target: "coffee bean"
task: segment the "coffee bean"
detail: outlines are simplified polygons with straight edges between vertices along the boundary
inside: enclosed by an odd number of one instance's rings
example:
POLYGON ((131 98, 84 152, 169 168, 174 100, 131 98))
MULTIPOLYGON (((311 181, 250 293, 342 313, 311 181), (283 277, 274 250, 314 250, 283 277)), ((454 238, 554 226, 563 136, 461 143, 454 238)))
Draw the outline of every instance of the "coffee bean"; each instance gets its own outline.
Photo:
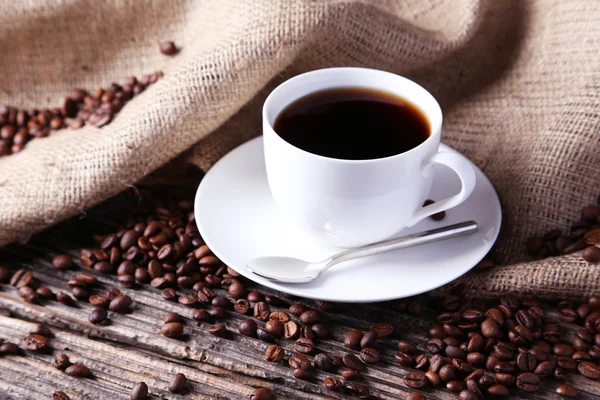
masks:
POLYGON ((309 354, 313 352, 314 350, 314 344, 312 340, 307 338, 302 338, 297 339, 294 344, 294 348, 297 352, 305 354, 309 354))
POLYGON ((42 336, 43 335, 33 333, 26 336, 23 340, 23 346, 26 350, 35 351, 40 351, 44 350, 47 346, 47 341, 46 337, 42 336))
POLYGON ((208 330, 209 334, 210 334, 217 337, 223 337, 226 335, 227 331, 225 325, 221 324, 216 324, 216 325, 209 327, 208 330))
POLYGON ((422 388, 426 385, 428 381, 424 374, 420 372, 408 372, 405 376, 404 380, 404 384, 409 387, 413 389, 418 389, 422 388))
POLYGON ((535 374, 530 372, 526 372, 519 375, 516 380, 516 386, 521 390, 527 392, 534 392, 540 389, 539 388, 540 378, 535 374))
POLYGON ((265 328, 267 332, 275 337, 280 337, 283 335, 284 331, 284 327, 283 323, 278 320, 270 319, 266 324, 265 328))
POLYGON ((352 330, 345 336, 344 341, 344 346, 353 350, 360 350, 360 343, 363 337, 363 333, 361 331, 357 330, 352 330))
POLYGON ((431 371, 428 371, 424 374, 431 385, 435 386, 439 385, 441 380, 440 379, 439 375, 435 372, 431 371))
POLYGON ((264 388, 258 388, 253 391, 250 396, 250 400, 270 400, 274 399, 272 394, 268 389, 264 388))
POLYGON ((216 296, 212 299, 211 304, 214 306, 222 307, 223 308, 228 309, 232 308, 232 303, 227 297, 219 295, 217 296, 216 296))
POLYGON ((24 269, 21 269, 15 272, 10 280, 10 285, 16 287, 16 288, 20 288, 24 286, 29 286, 33 279, 33 276, 31 272, 24 269))
POLYGON ((320 370, 331 372, 335 370, 335 366, 333 358, 328 355, 324 353, 319 353, 321 354, 318 354, 314 357, 313 362, 314 367, 320 370))
POLYGON ((323 323, 319 323, 312 325, 311 329, 315 336, 320 339, 324 339, 328 337, 328 331, 326 327, 323 323))
POLYGON ((508 388, 500 384, 496 384, 487 388, 488 395, 489 394, 493 396, 508 396, 509 394, 508 388))
POLYGON ((342 387, 343 386, 342 382, 338 378, 332 377, 327 377, 323 380, 323 384, 326 389, 334 391, 339 391, 342 387))
POLYGON ((570 371, 574 371, 577 367, 577 362, 571 358, 569 357, 558 357, 557 362, 558 366, 566 370, 570 371))
POLYGON ((245 336, 252 337, 256 337, 257 331, 257 325, 255 321, 251 319, 245 319, 239 323, 238 328, 239 333, 245 336))
POLYGON ((169 322, 164 324, 161 328, 161 334, 166 337, 176 339, 180 337, 183 332, 183 325, 179 322, 169 322))
POLYGON ((201 287, 197 292, 197 300, 203 303, 208 303, 214 296, 215 298, 215 294, 210 288, 206 287, 201 287))
POLYGON ((187 380, 186 376, 182 373, 176 373, 171 379, 168 386, 168 390, 173 393, 182 393, 186 390, 187 380))
POLYGON ((314 310, 307 310, 300 315, 299 319, 302 324, 307 325, 312 325, 321 321, 320 313, 318 311, 314 310))
POLYGON ((482 393, 476 380, 471 378, 472 379, 465 379, 466 386, 468 390, 474 394, 477 399, 482 400, 484 399, 483 393, 482 393))
POLYGON ((582 258, 586 261, 590 263, 596 263, 600 262, 600 248, 594 245, 592 245, 583 249, 582 253, 582 258))
POLYGON ((411 355, 419 354, 420 352, 416 345, 414 343, 407 341, 402 341, 402 340, 398 342, 398 349, 402 352, 411 355))
POLYGON ((3 342, 5 343, 0 344, 0 355, 16 355, 20 354, 20 350, 18 346, 16 344, 8 342, 3 342))
POLYGON ((493 370, 498 373, 505 373, 510 374, 514 373, 516 369, 514 365, 510 362, 500 361, 494 365, 493 370))
POLYGON ((127 288, 133 288, 135 285, 135 279, 133 275, 120 275, 119 277, 118 275, 118 280, 121 286, 127 288))
POLYGON ((426 346, 427 351, 428 351, 433 354, 439 354, 444 352, 446 346, 444 342, 440 339, 438 338, 434 338, 429 340, 426 346))
POLYGON ((284 330, 283 334, 284 338, 289 339, 297 339, 300 334, 300 329, 297 323, 293 321, 288 321, 284 326, 284 330))
POLYGON ((300 303, 295 303, 289 306, 289 312, 293 315, 298 317, 307 310, 306 306, 300 303))
POLYGON ((448 391, 455 393, 459 393, 464 390, 466 390, 466 383, 462 381, 457 380, 453 380, 448 382, 447 381, 446 387, 448 391))
POLYGON ((214 320, 214 318, 208 310, 204 309, 197 309, 192 313, 192 317, 195 321, 206 322, 212 323, 214 320))
POLYGON ((75 305, 75 301, 72 297, 67 294, 63 292, 58 292, 56 295, 56 300, 62 304, 71 307, 75 305))
POLYGON ((469 390, 464 390, 460 392, 458 398, 460 400, 479 400, 480 398, 473 392, 469 390))
POLYGON ((422 394, 418 392, 411 392, 406 395, 405 400, 426 400, 425 396, 422 394))
POLYGON ((465 359, 466 357, 466 353, 458 347, 454 346, 447 346, 445 350, 446 357, 447 356, 451 358, 465 359))
POLYGON ((567 384, 563 384, 559 386, 558 386, 556 390, 556 393, 563 397, 573 398, 577 397, 577 393, 576 389, 571 386, 567 384))
POLYGON ((404 366, 412 366, 414 363, 414 359, 412 356, 405 353, 400 352, 396 352, 394 356, 395 360, 399 363, 404 366))
POLYGON ((57 391, 53 393, 52 400, 70 400, 70 397, 65 393, 61 391, 57 391))
POLYGON ((527 352, 521 352, 517 357, 517 366, 518 366, 520 370, 527 372, 533 372, 535 369, 537 365, 537 361, 535 357, 531 353, 527 352))
POLYGON ((55 368, 64 371, 71 363, 68 356, 65 354, 61 354, 55 358, 52 365, 55 368))
POLYGON ((483 390, 486 390, 496 384, 496 381, 494 377, 490 375, 483 375, 483 376, 479 378, 478 383, 479 387, 483 390))
POLYGON ((229 286, 228 291, 232 298, 236 299, 241 299, 246 296, 247 290, 246 292, 246 287, 239 281, 234 279, 231 285, 229 286))
MULTIPOLYGON (((484 374, 484 370, 482 369, 476 369, 465 377, 465 381, 468 383, 469 380, 473 380, 476 381, 480 379, 484 374)), ((472 390, 474 389, 469 389, 472 390)))
POLYGON ((18 289, 18 293, 21 298, 30 303, 35 303, 37 300, 37 296, 34 289, 28 286, 23 286, 18 289))
POLYGON ((60 270, 64 270, 71 269, 73 266, 73 261, 70 255, 58 255, 53 258, 52 263, 53 267, 60 270))
MULTIPOLYGON (((372 364, 378 362, 380 359, 380 355, 378 351, 372 348, 365 348, 360 351, 360 357, 362 361, 368 364, 372 364)), ((428 360, 427 362, 427 367, 428 365, 428 360)), ((425 358, 426 360, 426 355, 425 358)))
POLYGON ((144 400, 147 398, 148 394, 148 388, 147 384, 143 382, 139 382, 133 387, 131 391, 130 398, 132 400, 144 400))
POLYGON ((385 322, 383 323, 376 323, 371 325, 370 330, 376 332, 378 338, 386 337, 392 334, 393 330, 393 326, 390 324, 385 322))
POLYGON ((166 288, 161 291, 161 296, 164 300, 169 301, 175 301, 177 298, 177 294, 174 288, 166 288))
MULTIPOLYGON (((446 214, 446 212, 445 211, 441 211, 437 213, 431 215, 430 218, 435 221, 440 221, 444 219, 446 214)), ((427 199, 423 204, 424 207, 435 203, 436 202, 430 199, 427 199)))
POLYGON ((171 56, 177 54, 178 50, 173 41, 167 41, 159 44, 159 49, 162 54, 171 56))
MULTIPOLYGON (((503 325, 504 323, 505 313, 502 311, 506 309, 508 314, 512 314, 511 313, 506 307, 500 306, 497 308, 492 308, 488 309, 485 313, 486 316, 493 319, 498 325, 503 325)), ((482 319, 485 321, 485 318, 482 319)))
POLYGON ((344 386, 345 390, 351 395, 357 397, 361 399, 366 399, 370 397, 370 393, 367 387, 358 383, 345 383, 344 386))
POLYGON ((290 321, 290 315, 282 311, 275 311, 270 313, 269 318, 273 320, 277 320, 284 324, 290 321))
POLYGON ((439 370, 438 374, 439 374, 441 380, 445 382, 451 381, 451 380, 455 379, 456 376, 455 369, 452 365, 443 365, 439 370))
POLYGON ((308 379, 311 375, 306 369, 295 369, 294 368, 293 373, 294 378, 302 380, 304 380, 308 379))
POLYGON ((421 370, 427 370, 429 366, 429 361, 428 357, 424 354, 419 354, 415 359, 415 368, 421 370))
POLYGON ((452 366, 460 373, 464 373, 466 374, 472 372, 473 368, 472 365, 467 362, 460 359, 453 359, 452 362, 452 366))
POLYGON ((505 386, 513 386, 516 380, 516 377, 513 375, 505 373, 496 373, 495 376, 496 382, 505 386))
POLYGON ((270 313, 270 309, 267 303, 265 302, 259 302, 255 304, 254 311, 254 317, 262 321, 268 321, 270 313))
POLYGON ((310 360, 306 357, 300 354, 293 354, 288 361, 288 362, 290 366, 291 367, 295 369, 301 369, 301 370, 310 368, 311 364, 310 360))
POLYGON ((360 376, 360 372, 350 369, 343 369, 341 373, 342 378, 348 381, 360 379, 361 375, 360 376))
POLYGON ((116 297, 109 303, 109 310, 114 312, 121 313, 126 313, 129 309, 132 303, 132 299, 129 296, 125 295, 121 295, 116 297))
POLYGON ((497 322, 493 319, 488 317, 488 318, 481 323, 481 331, 484 337, 489 338, 497 338, 500 334, 500 330, 497 322))
POLYGON ((90 314, 89 317, 89 322, 93 324, 99 324, 103 322, 107 319, 108 315, 106 309, 102 308, 94 308, 90 314))
POLYGON ((553 373, 554 378, 559 381, 565 381, 567 377, 566 374, 565 370, 559 367, 556 367, 553 373))
POLYGON ((352 354, 348 353, 343 356, 343 364, 347 367, 354 370, 360 371, 364 369, 364 365, 359 358, 352 354))
POLYGON ((585 377, 589 379, 596 380, 600 379, 600 366, 594 364, 590 362, 582 362, 577 367, 579 372, 585 377))
POLYGON ((179 305, 180 304, 181 304, 187 307, 193 307, 196 305, 197 301, 196 296, 192 295, 183 295, 178 298, 179 305))
POLYGON ((65 369, 65 373, 70 376, 79 377, 90 377, 92 376, 91 372, 85 365, 79 364, 72 364, 65 369))
POLYGON ((270 334, 263 329, 261 328, 257 328, 256 335, 256 337, 260 340, 268 343, 272 343, 275 342, 275 338, 270 334))
POLYGON ((182 322, 182 318, 181 317, 178 313, 174 312, 169 312, 163 317, 163 321, 164 323, 177 322, 177 323, 182 322))
POLYGON ((446 334, 451 337, 460 338, 464 337, 464 332, 460 329, 449 323, 445 323, 444 325, 443 323, 443 328, 446 334))
POLYGON ((284 359, 285 354, 284 350, 279 346, 275 344, 271 344, 273 345, 268 346, 265 352, 264 357, 267 361, 274 362, 279 362, 284 359))
POLYGON ((472 353, 468 353, 466 359, 468 363, 474 366, 483 366, 485 363, 485 356, 482 354, 478 352, 470 352, 472 353))
POLYGON ((436 324, 429 329, 428 333, 431 338, 437 338, 442 339, 446 337, 446 333, 444 330, 443 325, 437 324, 436 324))
POLYGON ((447 358, 443 357, 439 354, 435 355, 433 355, 430 360, 430 366, 429 370, 436 372, 439 372, 442 366, 443 366, 450 363, 450 362, 447 358))
POLYGON ((573 354, 571 357, 573 360, 573 361, 578 362, 591 361, 592 359, 589 353, 582 351, 578 351, 574 353, 573 354))

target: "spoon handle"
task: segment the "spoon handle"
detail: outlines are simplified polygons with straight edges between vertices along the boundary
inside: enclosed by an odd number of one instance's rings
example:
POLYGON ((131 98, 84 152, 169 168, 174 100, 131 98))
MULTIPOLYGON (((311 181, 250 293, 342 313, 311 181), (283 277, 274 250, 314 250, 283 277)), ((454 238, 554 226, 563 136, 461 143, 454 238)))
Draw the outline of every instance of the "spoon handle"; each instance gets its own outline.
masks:
POLYGON ((468 221, 413 234, 394 239, 379 242, 355 249, 348 250, 337 254, 331 257, 320 272, 323 272, 330 267, 339 263, 376 254, 390 251, 429 243, 466 235, 476 232, 478 228, 476 221, 468 221))

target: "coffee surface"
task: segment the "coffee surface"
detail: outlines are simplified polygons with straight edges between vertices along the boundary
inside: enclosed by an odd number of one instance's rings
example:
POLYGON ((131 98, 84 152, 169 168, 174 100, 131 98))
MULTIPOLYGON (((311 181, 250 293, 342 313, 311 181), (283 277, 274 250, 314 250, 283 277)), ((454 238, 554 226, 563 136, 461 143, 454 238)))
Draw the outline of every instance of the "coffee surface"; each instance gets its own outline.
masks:
POLYGON ((276 118, 274 128, 278 135, 291 144, 308 152, 327 157, 352 160, 374 159, 392 156, 411 150, 425 141, 430 135, 429 123, 423 112, 411 102, 388 92, 365 88, 349 87, 330 89, 316 92, 301 98, 288 105, 276 118))

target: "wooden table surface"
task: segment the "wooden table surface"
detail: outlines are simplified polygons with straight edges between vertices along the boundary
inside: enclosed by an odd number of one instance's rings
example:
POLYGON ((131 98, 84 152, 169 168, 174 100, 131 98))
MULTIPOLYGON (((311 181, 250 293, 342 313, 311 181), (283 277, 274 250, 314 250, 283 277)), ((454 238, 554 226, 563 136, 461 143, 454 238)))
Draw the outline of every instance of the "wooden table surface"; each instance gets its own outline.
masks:
MULTIPOLYGON (((243 336, 237 332, 237 325, 244 317, 232 311, 224 322, 230 332, 228 338, 219 338, 206 333, 209 325, 191 320, 192 309, 162 299, 158 290, 146 285, 120 290, 134 298, 133 312, 124 315, 111 312, 109 325, 92 325, 87 320, 92 307, 89 303, 78 302, 76 307, 68 307, 51 300, 40 305, 23 302, 12 286, 0 284, 0 337, 18 344, 36 322, 42 322, 51 328, 54 335, 49 341, 53 352, 41 353, 26 351, 21 355, 0 357, 0 399, 50 399, 56 390, 62 390, 73 399, 128 399, 131 387, 142 380, 148 384, 152 398, 179 399, 247 399, 255 388, 268 387, 278 399, 344 399, 353 397, 324 389, 322 382, 324 377, 337 375, 315 370, 310 380, 302 381, 295 379, 286 361, 275 365, 262 357, 268 344, 256 339, 243 336), (85 364, 93 373, 93 379, 71 377, 51 366, 55 355, 66 353, 72 361, 85 364), (169 339, 159 334, 163 316, 172 310, 185 317, 184 340, 169 339), (184 395, 175 395, 167 391, 168 380, 177 372, 183 372, 188 378, 190 391, 184 395)), ((316 342, 318 350, 333 354, 342 354, 350 351, 343 346, 343 338, 351 329, 368 330, 371 323, 388 321, 394 325, 394 335, 379 340, 377 345, 382 355, 382 361, 367 367, 360 382, 368 387, 374 399, 401 399, 412 390, 403 385, 403 376, 412 369, 400 366, 393 358, 399 339, 414 341, 423 350, 427 340, 426 333, 434 318, 413 316, 392 310, 388 303, 355 305, 337 303, 332 310, 324 311, 330 338, 316 342)), ((12 245, 0 250, 0 263, 14 271, 20 268, 30 269, 37 280, 54 291, 70 292, 66 282, 83 268, 59 272, 50 263, 55 254, 71 254, 78 264, 79 249, 91 246, 91 230, 110 213, 110 206, 105 205, 83 217, 76 217, 36 236, 27 245, 12 245)), ((600 384, 574 373, 569 375, 569 382, 579 390, 578 399, 600 399, 600 384)), ((558 383, 551 379, 544 379, 540 391, 528 395, 512 387, 510 399, 559 399, 555 391, 558 383)), ((456 399, 456 395, 440 387, 422 389, 428 399, 456 399)), ((104 288, 120 287, 115 276, 92 272, 104 288)), ((281 298, 286 305, 270 308, 286 310, 291 302, 300 302, 315 307, 311 300, 281 298)), ((293 341, 281 339, 279 343, 289 356, 293 350, 293 341)), ((248 282, 249 287, 267 294, 278 295, 271 290, 248 282)), ((571 334, 576 327, 559 323, 571 334)))

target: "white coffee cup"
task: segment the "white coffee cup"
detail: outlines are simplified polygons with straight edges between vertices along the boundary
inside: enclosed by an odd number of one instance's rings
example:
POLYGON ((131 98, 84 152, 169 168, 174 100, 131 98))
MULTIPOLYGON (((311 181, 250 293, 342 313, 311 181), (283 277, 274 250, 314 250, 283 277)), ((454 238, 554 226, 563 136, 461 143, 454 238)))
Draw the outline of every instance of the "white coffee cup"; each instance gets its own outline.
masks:
POLYGON ((433 214, 452 208, 465 201, 474 189, 476 178, 470 163, 457 154, 439 151, 442 121, 441 108, 433 96, 420 85, 403 77, 383 71, 363 68, 328 68, 301 74, 284 82, 271 92, 263 105, 263 128, 266 171, 271 192, 278 209, 288 219, 318 240, 337 247, 357 247, 389 238, 406 228, 433 214), (350 160, 330 158, 311 153, 294 146, 279 136, 273 128, 277 115, 294 101, 307 95, 321 90, 344 87, 369 88, 388 92, 408 100, 418 107, 428 119, 431 130, 429 138, 416 147, 403 153, 383 158, 363 160, 350 160), (433 177, 431 166, 441 164, 453 169, 460 179, 462 186, 459 193, 430 205, 423 207, 431 186, 433 177))

